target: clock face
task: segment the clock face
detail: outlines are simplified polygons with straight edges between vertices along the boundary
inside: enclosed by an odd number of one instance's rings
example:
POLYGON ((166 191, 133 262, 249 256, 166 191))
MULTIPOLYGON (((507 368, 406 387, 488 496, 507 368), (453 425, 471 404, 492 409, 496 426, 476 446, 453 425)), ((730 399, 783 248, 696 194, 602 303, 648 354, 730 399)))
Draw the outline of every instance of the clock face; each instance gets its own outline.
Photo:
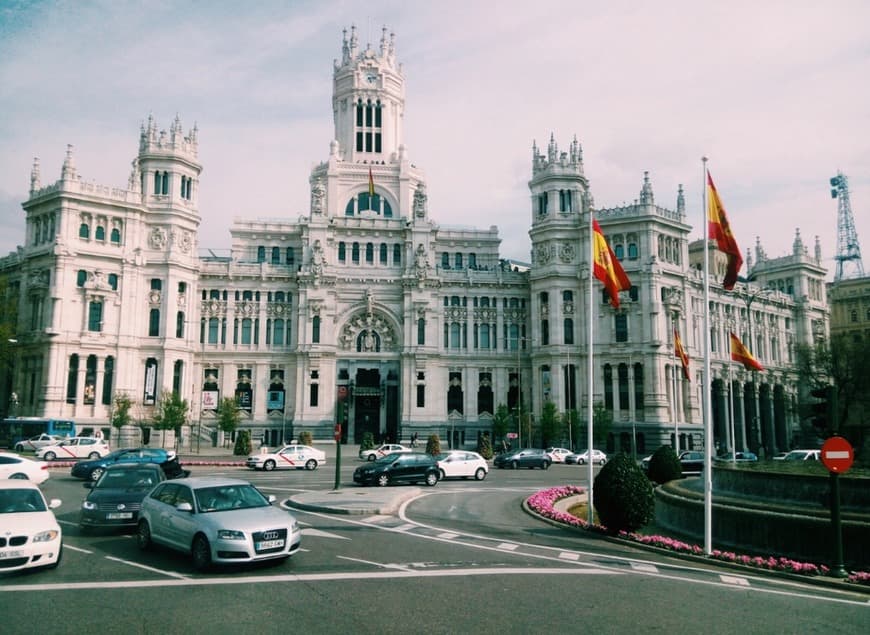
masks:
POLYGON ((374 84, 377 80, 377 75, 373 73, 369 73, 366 77, 366 81, 370 84, 374 84))

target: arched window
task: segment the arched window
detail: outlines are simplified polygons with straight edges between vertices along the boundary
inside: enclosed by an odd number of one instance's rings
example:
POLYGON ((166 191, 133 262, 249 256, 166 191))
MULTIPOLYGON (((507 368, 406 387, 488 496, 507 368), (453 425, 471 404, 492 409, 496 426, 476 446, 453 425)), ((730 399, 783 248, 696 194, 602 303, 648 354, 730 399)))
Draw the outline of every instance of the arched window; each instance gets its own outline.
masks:
POLYGON ((604 366, 603 372, 604 378, 604 383, 605 409, 612 412, 614 410, 612 366, 608 364, 604 366))
POLYGON ((450 267, 450 260, 449 253, 445 252, 446 253, 442 253, 441 264, 443 269, 449 269, 450 267))
POLYGON ((88 239, 90 234, 89 225, 86 223, 81 223, 79 231, 79 237, 84 239, 88 239))
POLYGON ((175 360, 173 367, 173 381, 172 390, 175 395, 180 395, 183 381, 183 372, 184 364, 182 360, 175 360))
POLYGON ((75 404, 77 396, 77 387, 79 363, 79 357, 76 353, 70 356, 69 361, 67 383, 66 402, 75 404))
POLYGON ((108 356, 104 362, 104 369, 103 384, 101 398, 101 403, 104 405, 109 405, 112 403, 113 395, 114 371, 114 359, 112 356, 108 356))
POLYGON ((118 278, 117 274, 111 273, 108 276, 108 282, 112 290, 117 291, 118 285, 118 278))
POLYGON ((481 324, 479 328, 480 348, 485 350, 491 348, 490 335, 490 328, 488 324, 481 324))
POLYGON ((454 256, 455 269, 461 269, 463 266, 463 254, 461 253, 456 253, 454 256))
POLYGON ((86 405, 92 405, 95 403, 96 393, 97 355, 88 355, 86 362, 85 383, 84 388, 83 403, 86 405))
POLYGON ((219 326, 220 322, 218 318, 214 317, 208 319, 208 344, 218 344, 218 336, 219 326))
POLYGON ((320 343, 320 332, 321 320, 320 316, 315 316, 312 321, 312 343, 320 343))
POLYGON ((283 319, 275 319, 273 327, 272 336, 272 342, 274 346, 284 346, 284 333, 285 325, 283 319))
POLYGON ((625 364, 619 364, 618 369, 618 383, 619 405, 619 410, 624 411, 629 410, 629 393, 628 370, 628 366, 625 364))
POLYGON ((618 260, 622 260, 624 255, 624 249, 622 244, 621 244, 614 246, 614 254, 618 260))
POLYGON ((417 323, 417 345, 425 345, 425 333, 426 323, 424 318, 418 318, 417 323))
POLYGON ((541 340, 542 338, 541 345, 549 345, 549 321, 545 319, 546 320, 541 320, 541 340))
POLYGON ((379 254, 380 264, 384 265, 388 265, 388 248, 386 243, 381 243, 379 249, 379 254))
POLYGON ((339 262, 346 262, 346 245, 342 240, 338 245, 338 258, 339 262))
POLYGON ((563 290, 562 295, 563 304, 564 303, 568 303, 573 302, 573 292, 570 290, 563 290))
POLYGON ((374 264, 374 247, 372 243, 367 243, 365 247, 365 260, 367 264, 374 264))
POLYGON ((564 344, 569 345, 574 345, 574 333, 573 318, 565 318, 563 324, 563 332, 564 344))
POLYGON ((280 264, 280 247, 272 247, 271 252, 271 264, 276 265, 280 264))
POLYGON ((461 345, 461 331, 460 324, 456 322, 450 324, 450 347, 455 349, 459 349, 461 345))
POLYGON ((176 338, 184 338, 184 333, 185 313, 182 311, 178 311, 176 318, 176 338))
POLYGON ((636 260, 638 257, 638 246, 634 243, 629 243, 628 248, 628 256, 629 260, 636 260))
POLYGON ((241 345, 250 345, 252 342, 253 320, 250 318, 243 318, 241 321, 241 345))
POLYGON ((265 247, 263 246, 258 246, 257 251, 257 263, 261 263, 265 262, 266 257, 265 252, 265 247))
POLYGON ((354 242, 352 246, 352 262, 355 264, 359 264, 360 260, 360 247, 358 242, 354 242))
POLYGON ((95 231, 95 239, 97 240, 104 241, 105 239, 105 228, 102 226, 97 226, 96 230, 95 231))
POLYGON ((149 313, 149 323, 148 336, 154 337, 159 336, 160 310, 156 308, 152 308, 149 313))
POLYGON ((285 260, 286 264, 291 266, 295 264, 295 255, 293 247, 287 247, 285 254, 285 260))
POLYGON ((401 266, 402 262, 402 248, 400 244, 394 244, 393 249, 393 266, 401 266))
POLYGON ((78 287, 83 287, 87 280, 87 272, 84 270, 78 270, 77 275, 77 281, 76 283, 78 287))
POLYGON ((476 268, 477 267, 476 258, 476 254, 474 253, 469 253, 468 256, 468 267, 472 269, 476 268))

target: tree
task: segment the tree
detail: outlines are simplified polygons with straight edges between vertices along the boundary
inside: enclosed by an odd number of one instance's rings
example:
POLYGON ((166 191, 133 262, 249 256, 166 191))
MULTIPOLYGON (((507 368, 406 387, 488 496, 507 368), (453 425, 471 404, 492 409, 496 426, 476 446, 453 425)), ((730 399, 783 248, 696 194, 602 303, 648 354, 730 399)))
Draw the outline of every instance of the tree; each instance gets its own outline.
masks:
POLYGON ((219 403, 216 411, 218 428, 225 433, 224 445, 226 445, 231 437, 238 427, 241 417, 237 399, 233 397, 223 397, 219 403))
POLYGON ((613 534, 623 531, 635 531, 651 521, 654 514, 655 498, 651 482, 632 458, 625 453, 618 453, 604 465, 594 480, 593 490, 594 494, 594 507, 602 524, 613 534))
POLYGON ((441 452, 440 438, 437 434, 433 434, 428 437, 425 453, 432 456, 438 456, 441 452))
POLYGON ((119 429, 123 427, 131 424, 133 418, 130 412, 133 406, 133 402, 127 393, 120 391, 115 391, 111 416, 111 425, 115 428, 119 429))
POLYGON ((561 421, 555 404, 551 401, 548 401, 543 404, 540 420, 542 442, 542 446, 546 447, 560 442, 561 421))
POLYGON ((172 429, 178 434, 182 426, 187 424, 189 413, 189 405, 187 400, 182 399, 178 393, 165 389, 157 409, 152 418, 155 429, 164 431, 172 429))
POLYGON ((660 484, 682 477, 682 466, 676 453, 671 446, 666 445, 658 448, 653 454, 650 459, 648 469, 648 476, 650 480, 660 484))
POLYGON ((493 450, 491 440, 489 434, 484 431, 481 435, 478 442, 477 451, 483 458, 488 460, 493 457, 493 450))
POLYGON ((252 450, 251 436, 249 430, 241 430, 236 437, 233 453, 236 456, 247 456, 251 454, 252 450))
POLYGON ((497 407, 492 420, 493 438, 496 440, 503 439, 508 432, 511 420, 510 412, 508 408, 505 404, 499 404, 497 407))

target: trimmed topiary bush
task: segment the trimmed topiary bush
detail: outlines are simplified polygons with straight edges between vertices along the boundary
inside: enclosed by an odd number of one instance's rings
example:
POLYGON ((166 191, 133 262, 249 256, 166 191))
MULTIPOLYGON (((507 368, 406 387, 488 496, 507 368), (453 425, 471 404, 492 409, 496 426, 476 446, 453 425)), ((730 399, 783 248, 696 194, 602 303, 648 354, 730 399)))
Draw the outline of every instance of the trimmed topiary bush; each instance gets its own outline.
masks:
POLYGON ((425 453, 429 455, 434 456, 441 454, 440 438, 437 434, 433 434, 428 437, 425 453))
POLYGON ((658 484, 662 484, 677 479, 682 478, 682 467, 678 457, 673 448, 668 444, 657 449, 650 459, 648 469, 648 478, 658 484))
POLYGON ((249 430, 240 430, 236 437, 233 454, 237 456, 247 456, 252 453, 251 435, 249 430))
POLYGON ((298 443, 302 445, 309 446, 313 446, 313 436, 310 430, 304 430, 299 433, 298 439, 298 443))
POLYGON ((370 430, 364 433, 360 446, 360 450, 366 450, 375 448, 374 437, 373 433, 370 430))
POLYGON ((491 441, 490 437, 488 433, 483 433, 480 438, 478 442, 477 451, 484 459, 489 460, 493 457, 493 450, 491 441))
POLYGON ((594 480, 593 493, 593 503, 601 524, 605 526, 610 533, 615 534, 621 531, 633 532, 647 524, 652 520, 654 512, 654 495, 652 485, 647 477, 631 457, 623 453, 618 453, 609 460, 594 480))

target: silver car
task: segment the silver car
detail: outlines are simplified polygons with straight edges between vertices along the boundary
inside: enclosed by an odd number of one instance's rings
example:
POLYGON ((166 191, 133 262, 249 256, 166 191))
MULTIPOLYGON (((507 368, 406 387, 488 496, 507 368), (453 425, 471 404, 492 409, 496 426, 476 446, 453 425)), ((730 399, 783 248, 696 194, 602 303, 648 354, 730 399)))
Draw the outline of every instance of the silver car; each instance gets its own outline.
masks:
POLYGON ((274 496, 266 497, 247 481, 213 477, 195 477, 166 481, 158 485, 143 499, 137 529, 137 539, 140 549, 146 550, 154 544, 162 545, 191 555, 196 570, 206 570, 213 564, 249 563, 275 559, 285 560, 298 551, 301 543, 301 530, 297 520, 288 512, 273 506, 274 496))

